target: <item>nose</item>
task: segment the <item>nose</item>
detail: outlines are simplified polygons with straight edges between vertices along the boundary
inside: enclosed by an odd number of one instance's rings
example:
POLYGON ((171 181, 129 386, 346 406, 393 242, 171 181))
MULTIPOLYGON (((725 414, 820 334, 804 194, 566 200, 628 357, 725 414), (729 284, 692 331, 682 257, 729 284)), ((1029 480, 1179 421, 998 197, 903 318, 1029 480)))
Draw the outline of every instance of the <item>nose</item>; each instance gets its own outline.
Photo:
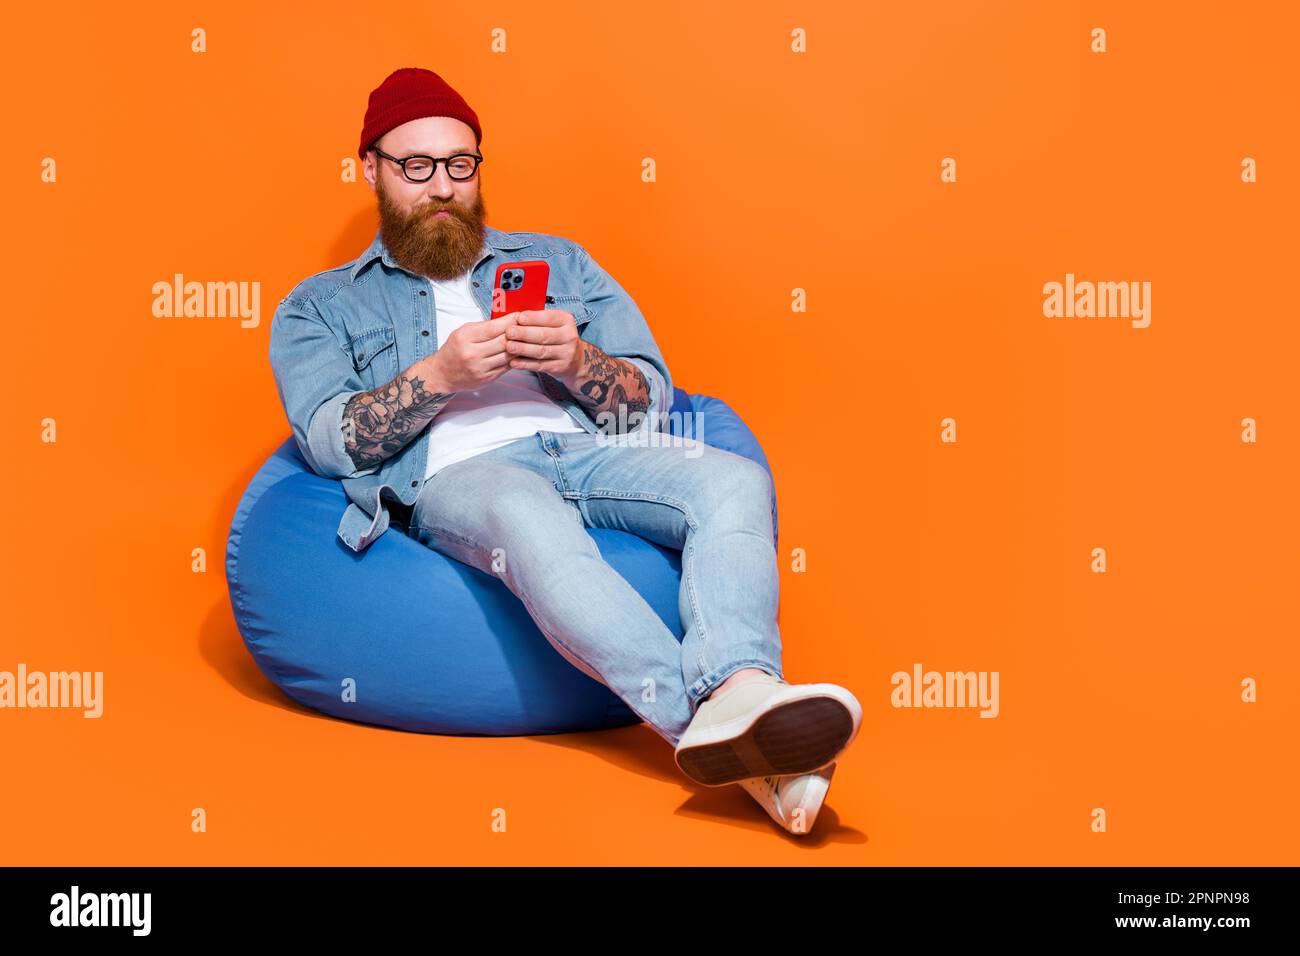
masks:
POLYGON ((431 199, 436 198, 444 200, 449 200, 454 196, 453 181, 447 173, 445 163, 439 163, 434 175, 427 181, 427 194, 431 199))

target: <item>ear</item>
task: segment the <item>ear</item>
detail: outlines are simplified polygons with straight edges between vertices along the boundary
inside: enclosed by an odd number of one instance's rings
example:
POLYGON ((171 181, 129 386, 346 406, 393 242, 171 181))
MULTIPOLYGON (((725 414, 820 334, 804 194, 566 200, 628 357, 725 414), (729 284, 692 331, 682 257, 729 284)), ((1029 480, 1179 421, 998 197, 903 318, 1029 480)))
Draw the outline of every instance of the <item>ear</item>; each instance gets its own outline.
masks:
POLYGON ((376 154, 368 149, 362 161, 361 173, 364 179, 374 193, 377 188, 377 182, 378 168, 376 154))

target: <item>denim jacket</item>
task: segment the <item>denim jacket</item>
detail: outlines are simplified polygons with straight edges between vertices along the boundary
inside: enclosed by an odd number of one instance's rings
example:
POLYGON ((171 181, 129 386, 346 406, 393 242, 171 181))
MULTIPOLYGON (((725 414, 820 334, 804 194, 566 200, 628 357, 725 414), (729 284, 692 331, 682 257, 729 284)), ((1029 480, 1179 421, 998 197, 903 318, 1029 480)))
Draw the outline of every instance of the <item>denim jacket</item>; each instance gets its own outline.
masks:
MULTIPOLYGON (((378 465, 358 471, 343 447, 342 408, 353 395, 382 385, 438 348, 437 306, 431 281, 395 264, 379 232, 359 259, 303 279, 277 306, 269 334, 269 356, 278 393, 300 452, 316 474, 341 480, 349 502, 336 534, 353 552, 362 552, 390 527, 390 508, 396 506, 402 521, 408 521, 424 479, 431 427, 378 465)), ((673 388, 669 371, 640 310, 623 288, 575 241, 542 233, 504 232, 485 225, 484 257, 471 271, 471 291, 485 318, 490 315, 492 287, 498 263, 544 258, 549 264, 548 307, 573 313, 581 338, 639 367, 650 384, 651 405, 641 429, 654 429, 671 404, 673 388)), ((545 394, 567 411, 586 432, 597 433, 597 423, 557 379, 534 371, 545 394)))

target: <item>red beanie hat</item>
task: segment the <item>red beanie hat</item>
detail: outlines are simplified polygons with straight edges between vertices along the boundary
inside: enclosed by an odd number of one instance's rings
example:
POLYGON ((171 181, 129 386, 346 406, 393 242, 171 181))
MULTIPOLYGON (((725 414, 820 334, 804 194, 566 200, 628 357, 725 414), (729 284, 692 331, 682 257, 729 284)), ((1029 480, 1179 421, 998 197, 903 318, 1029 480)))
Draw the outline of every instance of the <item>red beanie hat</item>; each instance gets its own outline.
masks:
POLYGON ((463 121, 473 129, 477 144, 481 143, 482 134, 477 116, 461 96, 433 71, 421 68, 401 68, 391 73, 370 95, 360 139, 359 156, 363 159, 370 146, 385 133, 413 119, 431 116, 449 116, 463 121))

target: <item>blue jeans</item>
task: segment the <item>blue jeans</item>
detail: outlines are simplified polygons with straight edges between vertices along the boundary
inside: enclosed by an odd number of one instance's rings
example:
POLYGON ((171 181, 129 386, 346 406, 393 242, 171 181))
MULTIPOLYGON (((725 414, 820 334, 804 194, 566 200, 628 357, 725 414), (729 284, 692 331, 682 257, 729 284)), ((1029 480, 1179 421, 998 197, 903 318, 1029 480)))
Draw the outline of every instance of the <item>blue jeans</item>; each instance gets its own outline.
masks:
POLYGON ((500 578, 522 602, 544 636, 571 664, 609 688, 675 748, 702 700, 736 670, 753 666, 783 678, 777 615, 779 583, 771 515, 771 478, 762 466, 743 456, 697 442, 688 448, 660 432, 663 444, 615 444, 610 435, 542 431, 443 468, 424 484, 412 511, 410 536, 443 554, 500 578), (680 643, 651 606, 601 555, 586 527, 621 529, 682 552, 679 609, 685 637, 680 643))

